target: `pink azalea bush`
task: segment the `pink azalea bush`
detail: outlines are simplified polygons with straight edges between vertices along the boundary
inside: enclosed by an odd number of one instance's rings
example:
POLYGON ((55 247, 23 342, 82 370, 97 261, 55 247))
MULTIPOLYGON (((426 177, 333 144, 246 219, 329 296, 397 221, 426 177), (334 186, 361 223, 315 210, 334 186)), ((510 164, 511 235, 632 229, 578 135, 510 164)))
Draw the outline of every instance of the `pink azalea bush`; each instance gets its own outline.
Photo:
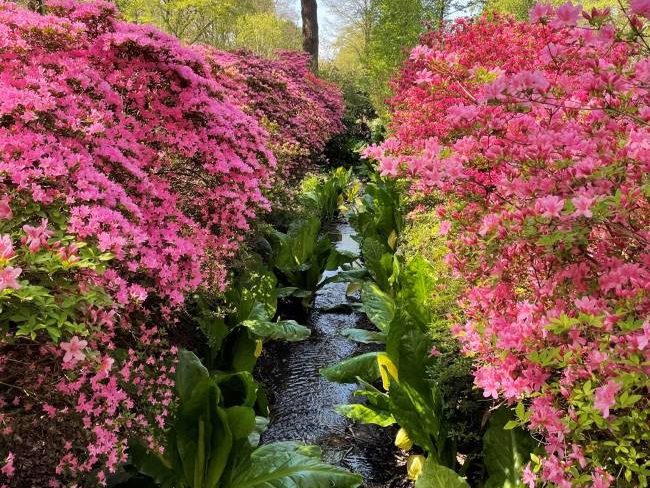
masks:
POLYGON ((344 109, 341 91, 330 83, 315 76, 309 69, 309 57, 305 53, 293 52, 280 52, 276 59, 266 59, 245 51, 233 53, 219 51, 205 46, 204 51, 212 64, 215 77, 232 86, 232 93, 238 95, 242 104, 270 133, 270 145, 279 163, 282 176, 298 177, 311 167, 311 159, 323 151, 328 140, 343 130, 342 120, 344 109))
POLYGON ((449 239, 448 264, 467 284, 460 301, 466 320, 454 328, 467 353, 476 358, 475 382, 485 396, 517 405, 518 420, 543 438, 544 455, 533 455, 522 476, 527 485, 574 486, 648 486, 647 442, 650 437, 648 409, 650 317, 650 60, 646 34, 650 29, 647 1, 634 2, 628 16, 614 20, 608 11, 582 12, 582 8, 567 4, 558 8, 538 4, 531 12, 531 23, 495 16, 459 21, 447 29, 426 35, 411 55, 395 87, 392 134, 383 145, 370 147, 365 154, 378 160, 382 174, 412 178, 414 190, 438 193, 443 202, 438 209, 442 231, 449 239))
MULTIPOLYGON (((152 28, 119 21, 112 3, 77 3, 67 0, 48 1, 46 16, 31 12, 11 2, 0 2, 0 300, 0 486, 34 486, 103 485, 127 458, 128 436, 138 436, 159 447, 166 420, 173 410, 176 351, 169 333, 187 294, 199 288, 223 291, 227 268, 257 215, 270 205, 265 195, 276 172, 275 141, 271 144, 268 119, 251 107, 252 92, 238 76, 216 76, 204 49, 185 48, 179 41, 152 28)), ((286 77, 293 77, 292 94, 305 99, 292 118, 273 120, 283 138, 319 130, 318 136, 294 141, 318 151, 338 122, 321 125, 299 112, 312 106, 319 117, 337 116, 341 98, 315 78, 298 82, 301 61, 287 62, 286 77)))

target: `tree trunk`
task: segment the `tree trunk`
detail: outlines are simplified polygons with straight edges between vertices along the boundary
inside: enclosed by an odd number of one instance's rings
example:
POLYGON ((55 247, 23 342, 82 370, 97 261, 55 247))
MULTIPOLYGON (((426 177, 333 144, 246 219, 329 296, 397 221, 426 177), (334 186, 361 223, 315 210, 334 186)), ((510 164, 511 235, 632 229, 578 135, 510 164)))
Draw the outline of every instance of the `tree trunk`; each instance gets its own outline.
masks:
POLYGON ((312 71, 317 72, 318 70, 319 42, 319 34, 317 8, 317 0, 301 0, 302 25, 303 39, 303 50, 311 55, 311 65, 312 71))

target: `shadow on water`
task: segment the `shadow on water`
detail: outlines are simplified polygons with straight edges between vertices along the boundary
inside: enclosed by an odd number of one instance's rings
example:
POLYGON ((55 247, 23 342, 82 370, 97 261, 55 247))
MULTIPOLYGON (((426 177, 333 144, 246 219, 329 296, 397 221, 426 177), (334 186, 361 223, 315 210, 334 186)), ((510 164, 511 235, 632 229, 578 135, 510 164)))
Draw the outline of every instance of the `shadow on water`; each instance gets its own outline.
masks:
MULTIPOLYGON (((270 398, 271 406, 271 424, 261 439, 264 443, 286 440, 295 440, 320 446, 327 461, 344 467, 363 475, 367 488, 394 487, 403 486, 403 467, 396 468, 398 452, 393 445, 394 431, 376 426, 356 424, 336 413, 335 408, 338 404, 353 403, 358 401, 353 395, 356 385, 343 385, 332 383, 321 377, 319 370, 351 356, 372 350, 369 346, 352 342, 339 334, 343 329, 356 327, 364 328, 370 325, 362 314, 354 312, 328 313, 323 311, 345 303, 351 303, 355 300, 346 296, 347 285, 343 283, 331 283, 322 288, 316 295, 313 307, 307 316, 306 323, 312 330, 312 335, 308 340, 298 343, 272 343, 267 347, 260 363, 259 374, 270 398)), ((353 231, 347 222, 337 224, 330 234, 338 249, 358 252, 358 244, 352 239, 353 231)), ((293 313, 285 311, 285 318, 293 313)))

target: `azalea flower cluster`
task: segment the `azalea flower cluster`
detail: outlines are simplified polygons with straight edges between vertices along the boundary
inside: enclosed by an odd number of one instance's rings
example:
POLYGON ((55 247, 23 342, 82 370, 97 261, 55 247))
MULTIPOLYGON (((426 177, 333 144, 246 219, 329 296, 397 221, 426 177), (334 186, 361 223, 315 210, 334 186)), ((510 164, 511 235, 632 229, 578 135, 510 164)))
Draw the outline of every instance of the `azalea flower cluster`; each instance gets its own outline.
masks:
POLYGON ((303 71, 303 57, 287 58, 282 72, 297 103, 275 120, 254 109, 252 80, 247 86, 241 74, 218 75, 204 48, 191 48, 150 27, 132 25, 118 19, 114 4, 51 0, 44 16, 0 0, 0 199, 0 421, 0 486, 32 486, 103 485, 126 459, 128 435, 139 436, 158 448, 167 417, 174 409, 173 383, 176 349, 168 333, 187 294, 199 288, 223 291, 228 264, 259 212, 271 208, 265 194, 276 173, 275 143, 282 138, 318 151, 339 123, 320 120, 341 115, 341 95, 303 71), (279 135, 271 141, 269 130, 274 123, 279 135), (317 137, 299 139, 315 130, 317 137))
POLYGON ((245 51, 233 53, 218 51, 208 47, 203 47, 205 54, 212 64, 215 77, 232 85, 232 93, 238 93, 242 102, 270 133, 270 144, 280 166, 277 174, 283 177, 298 177, 311 167, 311 160, 323 151, 328 140, 343 130, 342 120, 344 109, 340 90, 328 82, 317 77, 310 71, 308 54, 298 52, 278 52, 276 59, 266 59, 245 51))
POLYGON ((438 209, 441 221, 439 232, 449 238, 448 264, 467 284, 460 302, 467 321, 454 328, 467 353, 476 357, 475 380, 486 396, 516 404, 519 421, 543 437, 544 455, 534 456, 522 475, 527 485, 607 487, 616 481, 619 486, 647 486, 647 465, 650 310, 650 60, 646 34, 650 31, 648 1, 638 0, 614 19, 608 10, 586 12, 570 3, 557 8, 539 4, 531 11, 531 23, 495 16, 459 21, 447 29, 428 34, 414 50, 394 88, 392 136, 382 145, 370 147, 365 154, 378 160, 381 174, 412 178, 414 191, 437 192, 443 202, 438 209))

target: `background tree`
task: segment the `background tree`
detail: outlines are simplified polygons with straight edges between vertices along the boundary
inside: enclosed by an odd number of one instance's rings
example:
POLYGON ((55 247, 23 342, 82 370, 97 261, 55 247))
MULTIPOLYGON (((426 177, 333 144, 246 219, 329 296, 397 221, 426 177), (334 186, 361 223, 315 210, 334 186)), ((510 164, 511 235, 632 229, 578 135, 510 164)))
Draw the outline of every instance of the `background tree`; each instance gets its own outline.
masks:
POLYGON ((344 72, 359 71, 358 76, 359 81, 365 84, 365 90, 371 94, 374 106, 383 113, 384 101, 390 94, 389 81, 405 58, 406 51, 416 44, 421 34, 430 26, 438 26, 450 9, 450 0, 327 0, 330 8, 338 16, 340 23, 344 26, 336 43, 337 54, 333 62, 337 69, 344 72))
POLYGON ((263 56, 270 57, 278 50, 299 50, 301 35, 295 23, 283 16, 279 15, 275 0, 117 0, 118 7, 126 18, 132 22, 152 24, 190 44, 199 43, 207 44, 222 49, 244 48, 263 56))
POLYGON ((319 54, 319 32, 317 6, 317 0, 301 0, 302 31, 303 35, 303 47, 304 51, 310 54, 312 70, 316 71, 318 70, 319 54))
POLYGON ((237 19, 234 46, 250 50, 259 55, 266 57, 272 57, 278 50, 301 50, 301 32, 297 25, 289 20, 268 12, 257 12, 241 16, 237 19))

